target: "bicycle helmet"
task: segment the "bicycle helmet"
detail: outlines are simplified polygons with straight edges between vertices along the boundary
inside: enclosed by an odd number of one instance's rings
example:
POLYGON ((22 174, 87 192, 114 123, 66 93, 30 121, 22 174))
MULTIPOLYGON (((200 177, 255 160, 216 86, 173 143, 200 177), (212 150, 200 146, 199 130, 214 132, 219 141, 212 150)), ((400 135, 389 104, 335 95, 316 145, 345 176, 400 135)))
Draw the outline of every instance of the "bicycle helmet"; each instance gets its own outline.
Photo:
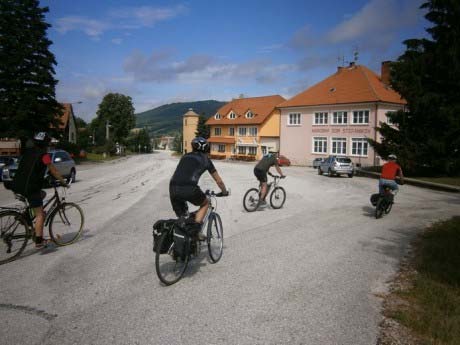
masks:
POLYGON ((390 154, 388 157, 389 160, 397 160, 397 156, 393 154, 390 154))
POLYGON ((206 139, 202 137, 197 137, 192 140, 191 144, 193 151, 203 152, 205 153, 209 152, 210 146, 206 139))
POLYGON ((47 145, 51 142, 51 137, 45 132, 39 132, 35 134, 33 138, 34 140, 37 144, 42 146, 47 145))

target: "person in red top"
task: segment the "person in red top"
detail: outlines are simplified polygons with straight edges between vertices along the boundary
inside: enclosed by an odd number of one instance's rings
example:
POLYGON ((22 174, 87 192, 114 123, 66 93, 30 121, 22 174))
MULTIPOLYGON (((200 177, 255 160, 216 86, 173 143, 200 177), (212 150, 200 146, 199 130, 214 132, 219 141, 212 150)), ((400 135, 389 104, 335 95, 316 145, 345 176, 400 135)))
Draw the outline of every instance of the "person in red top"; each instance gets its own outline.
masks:
POLYGON ((395 182, 397 175, 400 179, 402 185, 404 183, 403 178, 404 180, 402 169, 399 164, 396 163, 397 156, 391 153, 388 157, 389 161, 382 166, 382 170, 381 175, 379 181, 379 193, 382 194, 384 193, 384 186, 388 186, 394 191, 400 190, 396 181, 395 182))
POLYGON ((47 169, 56 179, 58 179, 63 186, 67 186, 65 181, 51 161, 51 158, 47 151, 51 139, 46 132, 39 132, 33 138, 34 145, 25 149, 23 154, 20 158, 17 171, 14 177, 12 188, 13 192, 22 195, 27 199, 29 206, 33 209, 35 216, 35 239, 36 247, 40 248, 46 245, 46 241, 43 240, 43 232, 45 216, 43 208, 43 199, 46 194, 42 189, 45 181, 45 173, 47 169))

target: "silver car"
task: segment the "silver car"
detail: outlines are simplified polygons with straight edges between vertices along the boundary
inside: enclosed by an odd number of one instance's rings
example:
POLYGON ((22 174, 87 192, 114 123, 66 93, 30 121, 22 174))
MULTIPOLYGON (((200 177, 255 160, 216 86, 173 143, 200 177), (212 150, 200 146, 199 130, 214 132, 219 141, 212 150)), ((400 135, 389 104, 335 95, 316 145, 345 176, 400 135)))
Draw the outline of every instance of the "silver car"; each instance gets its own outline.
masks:
MULTIPOLYGON (((50 154, 52 163, 63 177, 67 179, 68 182, 75 182, 76 178, 76 169, 75 162, 69 154, 69 153, 63 150, 53 149, 48 152, 50 154)), ((5 188, 11 189, 12 183, 18 167, 18 160, 15 160, 14 162, 4 167, 2 173, 2 177, 5 188)), ((47 170, 45 173, 45 178, 48 183, 50 182, 51 178, 47 170)))
POLYGON ((354 174, 354 165, 350 158, 343 156, 339 156, 331 155, 321 163, 318 168, 318 174, 321 175, 326 172, 330 178, 335 175, 345 174, 349 176, 348 177, 352 178, 354 174))

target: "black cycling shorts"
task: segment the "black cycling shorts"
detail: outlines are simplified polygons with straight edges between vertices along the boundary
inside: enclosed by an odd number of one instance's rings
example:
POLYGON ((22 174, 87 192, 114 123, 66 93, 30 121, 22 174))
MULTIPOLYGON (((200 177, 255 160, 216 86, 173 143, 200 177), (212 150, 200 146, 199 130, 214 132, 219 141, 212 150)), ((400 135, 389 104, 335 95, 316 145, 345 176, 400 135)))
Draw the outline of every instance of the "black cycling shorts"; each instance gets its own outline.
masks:
POLYGON ((202 205, 206 198, 206 196, 201 190, 198 186, 179 186, 170 184, 170 199, 172 207, 177 217, 179 217, 186 214, 188 210, 187 202, 189 202, 196 206, 202 205))
POLYGON ((267 182, 267 172, 257 168, 254 168, 254 174, 259 181, 262 182, 267 182))
POLYGON ((35 208, 43 206, 43 199, 45 198, 46 194, 46 192, 42 190, 37 192, 36 192, 29 194, 31 195, 26 196, 26 198, 31 208, 35 208))

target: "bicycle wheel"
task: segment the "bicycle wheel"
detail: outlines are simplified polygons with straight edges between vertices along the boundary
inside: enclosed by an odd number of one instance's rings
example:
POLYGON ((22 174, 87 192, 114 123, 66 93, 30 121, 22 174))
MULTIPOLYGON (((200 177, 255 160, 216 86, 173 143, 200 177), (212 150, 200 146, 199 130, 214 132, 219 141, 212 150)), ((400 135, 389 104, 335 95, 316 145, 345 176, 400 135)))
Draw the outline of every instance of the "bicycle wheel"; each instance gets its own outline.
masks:
POLYGON ((49 233, 52 240, 56 245, 61 246, 69 245, 77 240, 80 236, 83 230, 84 220, 83 212, 77 204, 71 203, 62 203, 52 214, 49 223, 49 233))
POLYGON ((21 214, 15 211, 7 211, 0 213, 0 265, 11 261, 17 258, 26 247, 29 237, 31 237, 31 233, 28 224, 21 214))
POLYGON ((219 261, 222 256, 223 250, 223 229, 222 222, 220 217, 217 213, 213 213, 209 219, 207 233, 207 237, 208 251, 212 262, 215 263, 219 261))
POLYGON ((175 253, 174 242, 172 239, 174 229, 172 229, 162 233, 159 241, 158 248, 163 248, 168 247, 168 250, 163 253, 160 251, 155 252, 155 266, 157 275, 161 282, 167 285, 171 285, 175 283, 181 279, 185 272, 189 261, 189 256, 186 256, 184 260, 180 259, 175 253))
POLYGON ((270 196, 270 203, 272 208, 274 209, 278 209, 282 207, 283 206, 286 199, 286 193, 283 187, 276 187, 272 192, 270 196))
POLYGON ((385 210, 385 214, 389 214, 392 208, 393 202, 387 202, 387 204, 385 210))
POLYGON ((384 212, 385 208, 385 201, 381 196, 377 202, 375 212, 375 218, 377 219, 381 218, 384 212))
POLYGON ((243 205, 246 211, 248 212, 252 212, 256 210, 258 208, 260 200, 259 190, 255 188, 250 188, 245 194, 243 200, 243 205))

